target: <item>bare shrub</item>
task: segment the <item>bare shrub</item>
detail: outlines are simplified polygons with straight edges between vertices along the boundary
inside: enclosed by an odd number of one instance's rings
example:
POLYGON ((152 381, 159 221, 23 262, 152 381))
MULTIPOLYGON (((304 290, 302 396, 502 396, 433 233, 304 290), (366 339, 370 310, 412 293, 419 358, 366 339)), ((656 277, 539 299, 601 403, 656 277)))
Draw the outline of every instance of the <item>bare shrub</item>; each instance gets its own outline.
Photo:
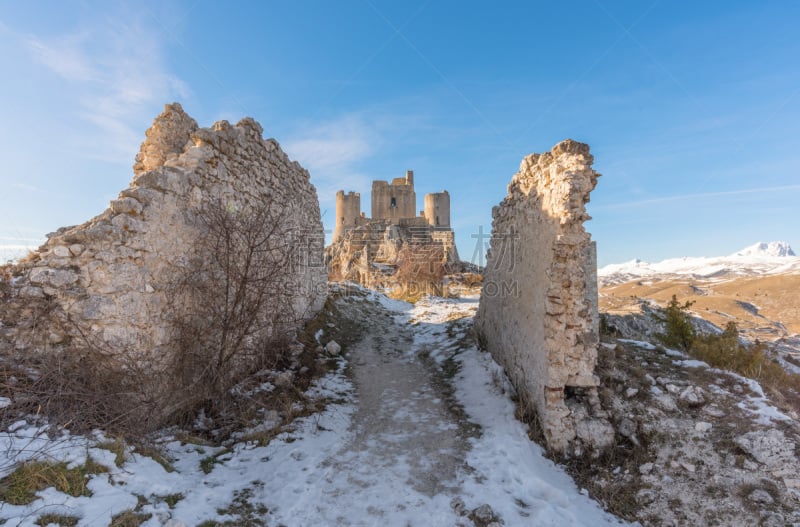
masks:
POLYGON ((285 353, 301 317, 292 305, 297 291, 292 281, 304 241, 285 220, 286 208, 275 200, 267 200, 259 208, 241 211, 220 202, 209 203, 200 212, 198 219, 203 234, 195 254, 167 289, 174 329, 173 354, 168 370, 173 374, 172 403, 164 409, 170 422, 187 422, 200 411, 216 414, 231 410, 235 403, 232 389, 246 377, 262 370, 271 370, 286 364, 285 353))
POLYGON ((137 442, 149 432, 171 424, 186 425, 203 415, 241 424, 241 416, 254 416, 253 406, 263 404, 252 397, 250 388, 264 383, 270 371, 289 367, 288 349, 304 313, 298 313, 294 305, 301 293, 294 278, 308 253, 308 240, 288 223, 285 207, 276 200, 267 200, 258 207, 240 211, 221 202, 205 204, 195 215, 200 236, 194 252, 176 265, 173 274, 161 277, 165 313, 173 330, 167 348, 161 353, 120 349, 105 341, 85 324, 70 319, 50 298, 15 299, 0 281, 1 308, 13 304, 26 312, 26 332, 31 334, 34 352, 15 353, 12 347, 0 347, 0 391, 13 399, 14 405, 0 411, 7 420, 21 414, 46 416, 49 422, 81 431, 99 428, 137 442), (54 345, 48 341, 51 329, 58 326, 68 337, 54 345))
POLYGON ((446 273, 446 260, 442 245, 435 243, 407 243, 398 251, 397 264, 397 270, 395 276, 398 289, 394 295, 413 302, 426 295, 443 296, 443 279, 446 273))

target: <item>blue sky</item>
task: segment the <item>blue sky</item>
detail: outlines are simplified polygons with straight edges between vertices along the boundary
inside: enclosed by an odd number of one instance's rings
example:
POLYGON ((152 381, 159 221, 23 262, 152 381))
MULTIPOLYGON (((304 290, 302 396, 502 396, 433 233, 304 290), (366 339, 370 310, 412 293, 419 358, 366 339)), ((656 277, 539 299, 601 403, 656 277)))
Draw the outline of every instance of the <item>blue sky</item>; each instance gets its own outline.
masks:
POLYGON ((601 178, 588 209, 594 219, 586 225, 597 241, 600 265, 632 259, 658 260, 672 256, 728 254, 757 241, 784 240, 800 246, 800 38, 800 3, 792 1, 712 1, 708 2, 579 0, 568 2, 377 1, 215 2, 208 0, 163 3, 29 2, 0 1, 0 157, 0 246, 34 244, 60 226, 80 223, 101 212, 131 180, 131 165, 145 131, 166 102, 177 101, 203 126, 250 115, 296 159, 309 169, 320 196, 326 226, 332 228, 334 192, 339 188, 360 191, 368 215, 370 180, 402 176, 407 168, 415 170, 419 207, 424 193, 448 189, 461 258, 470 259, 476 251, 472 234, 491 225, 491 208, 505 196, 506 186, 525 154, 546 151, 565 137, 590 143, 601 178))

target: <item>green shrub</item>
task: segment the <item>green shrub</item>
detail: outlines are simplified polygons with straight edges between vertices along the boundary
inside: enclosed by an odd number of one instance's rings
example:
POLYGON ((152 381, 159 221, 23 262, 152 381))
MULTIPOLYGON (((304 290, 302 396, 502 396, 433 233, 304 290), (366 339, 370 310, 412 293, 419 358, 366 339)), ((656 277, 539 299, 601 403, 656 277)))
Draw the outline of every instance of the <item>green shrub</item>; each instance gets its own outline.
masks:
POLYGON ((673 295, 671 300, 662 314, 652 314, 653 318, 665 325, 665 333, 656 333, 656 338, 664 345, 673 348, 689 351, 696 337, 696 332, 691 320, 688 310, 692 306, 694 302, 688 301, 682 304, 677 300, 676 295, 673 295))
POLYGON ((663 314, 654 314, 653 317, 664 324, 665 331, 656 335, 659 341, 666 346, 678 348, 688 352, 691 356, 706 363, 715 368, 727 370, 758 381, 770 391, 779 393, 786 400, 796 400, 800 390, 800 375, 791 373, 769 356, 767 345, 758 341, 751 345, 744 344, 739 339, 738 326, 733 322, 729 322, 721 334, 697 334, 692 324, 688 310, 693 302, 680 303, 674 294, 663 314))

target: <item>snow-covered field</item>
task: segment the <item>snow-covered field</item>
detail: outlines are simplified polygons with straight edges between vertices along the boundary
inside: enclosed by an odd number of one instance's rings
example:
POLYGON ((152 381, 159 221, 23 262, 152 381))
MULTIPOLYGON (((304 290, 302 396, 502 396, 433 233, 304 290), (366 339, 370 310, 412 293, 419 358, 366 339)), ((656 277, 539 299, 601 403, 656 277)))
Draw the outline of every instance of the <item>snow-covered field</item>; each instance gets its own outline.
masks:
POLYGON ((296 420, 294 431, 282 433, 265 446, 241 442, 228 449, 179 442, 165 435, 163 442, 174 471, 170 472, 151 458, 129 452, 122 467, 115 466, 114 453, 96 446, 106 438, 63 435, 55 440, 21 422, 0 435, 1 476, 8 475, 19 461, 36 458, 82 464, 88 456, 109 468, 109 473, 94 475, 88 483, 92 496, 70 497, 51 488, 41 492, 33 503, 24 506, 2 505, 0 515, 8 526, 33 525, 45 513, 55 513, 78 517, 80 526, 108 525, 116 514, 131 509, 150 517, 141 525, 197 525, 210 520, 235 525, 283 525, 434 526, 473 525, 465 514, 485 504, 508 526, 597 526, 621 524, 579 489, 565 472, 545 457, 540 447, 528 439, 525 426, 515 419, 509 384, 497 363, 474 347, 465 334, 477 306, 477 297, 448 300, 430 298, 413 305, 370 293, 374 312, 364 323, 371 325, 370 337, 344 351, 338 370, 319 380, 312 389, 313 395, 332 400, 321 413, 296 420), (444 364, 457 365, 448 378, 441 374, 444 364), (450 411, 457 405, 463 412, 450 411))

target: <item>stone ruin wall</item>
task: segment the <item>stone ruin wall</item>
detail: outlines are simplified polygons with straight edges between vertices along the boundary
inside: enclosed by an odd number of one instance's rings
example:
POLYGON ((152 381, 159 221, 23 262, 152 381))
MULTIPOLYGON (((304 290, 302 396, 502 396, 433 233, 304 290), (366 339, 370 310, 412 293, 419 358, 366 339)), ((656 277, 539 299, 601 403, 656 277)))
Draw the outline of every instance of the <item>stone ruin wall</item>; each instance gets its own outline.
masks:
MULTIPOLYGON (((49 235, 46 243, 20 265, 24 273, 16 282, 20 298, 51 298, 76 325, 86 327, 106 345, 144 352, 160 352, 169 340, 170 327, 165 310, 164 278, 185 265, 194 254, 200 233, 195 215, 203 205, 215 201, 234 210, 247 211, 271 198, 286 206, 285 225, 298 235, 304 259, 292 274, 293 302, 297 316, 310 316, 320 309, 327 295, 327 274, 322 255, 324 238, 317 195, 306 170, 288 158, 274 139, 263 140, 261 126, 249 117, 234 125, 219 120, 212 128, 202 128, 176 103, 167 106, 148 131, 135 162, 133 181, 104 212, 80 226, 63 228, 49 235)), ((23 320, 10 336, 19 350, 29 348, 23 320)), ((53 327, 46 343, 55 346, 69 337, 69 329, 53 327)))
POLYGON ((566 139, 547 153, 527 155, 509 185, 507 198, 493 210, 492 236, 476 324, 479 337, 495 358, 503 365, 516 388, 535 409, 550 449, 563 453, 580 448, 581 444, 599 448, 607 445, 614 436, 595 391, 600 380, 594 374, 597 357, 597 308, 594 246, 582 223, 590 218, 584 209, 599 175, 591 167, 593 160, 587 145, 566 139))

